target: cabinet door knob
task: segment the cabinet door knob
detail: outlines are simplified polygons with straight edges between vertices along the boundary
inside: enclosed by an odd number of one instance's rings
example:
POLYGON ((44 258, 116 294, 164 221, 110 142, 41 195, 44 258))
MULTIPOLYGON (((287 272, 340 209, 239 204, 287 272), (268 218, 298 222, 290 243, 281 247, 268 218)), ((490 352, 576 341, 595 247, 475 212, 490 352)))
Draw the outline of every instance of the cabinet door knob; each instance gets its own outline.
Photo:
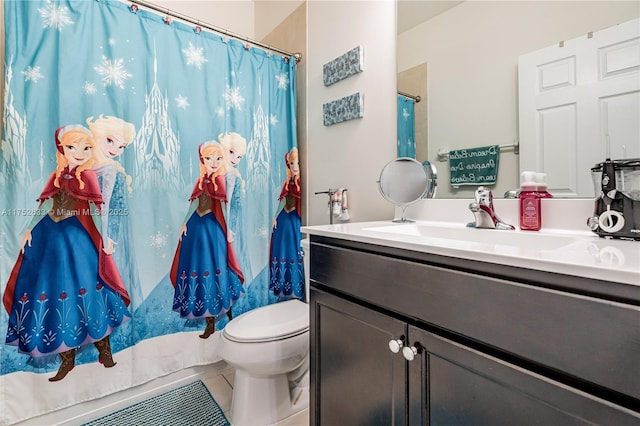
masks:
POLYGON ((404 336, 400 336, 400 338, 390 340, 388 344, 389 346, 390 351, 397 354, 404 345, 404 336))
POLYGON ((406 346, 402 348, 402 353, 404 357, 407 361, 413 361, 415 357, 419 352, 419 348, 415 346, 406 346))

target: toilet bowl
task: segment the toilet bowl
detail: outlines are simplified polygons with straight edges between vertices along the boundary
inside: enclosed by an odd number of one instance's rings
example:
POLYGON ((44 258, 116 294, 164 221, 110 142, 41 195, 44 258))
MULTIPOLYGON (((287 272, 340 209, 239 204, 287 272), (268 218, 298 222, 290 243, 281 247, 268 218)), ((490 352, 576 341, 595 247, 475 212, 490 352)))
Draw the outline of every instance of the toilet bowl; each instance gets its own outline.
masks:
MULTIPOLYGON (((236 317, 227 324, 221 334, 221 344, 220 355, 228 364, 236 369, 232 397, 231 421, 234 426, 253 425, 271 425, 308 407, 309 395, 309 314, 308 304, 296 299, 292 299, 254 309, 236 317)), ((308 240, 303 240, 301 244, 306 255, 304 259, 306 293, 308 296, 309 246, 308 240)))

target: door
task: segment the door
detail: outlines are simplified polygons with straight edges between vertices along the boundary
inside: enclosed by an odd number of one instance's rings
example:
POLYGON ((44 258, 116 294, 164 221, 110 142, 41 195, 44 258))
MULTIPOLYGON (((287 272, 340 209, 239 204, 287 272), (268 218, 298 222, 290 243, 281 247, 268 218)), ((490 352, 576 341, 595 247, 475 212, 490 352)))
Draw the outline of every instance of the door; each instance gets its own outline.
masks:
POLYGON ((640 60, 640 19, 637 19, 524 55, 519 58, 519 106, 520 170, 546 172, 549 191, 558 196, 591 197, 595 195, 590 174, 591 167, 606 159, 640 158, 640 60))
POLYGON ((408 363, 409 389, 409 416, 411 425, 489 425, 493 426, 532 425, 591 425, 595 424, 628 425, 639 424, 640 413, 631 411, 499 359, 409 325, 408 345, 420 348, 418 356, 408 363))
POLYGON ((398 353, 390 352, 388 341, 406 337, 406 324, 393 318, 312 288, 310 309, 311 349, 311 400, 310 405, 312 425, 406 425, 406 365, 403 357, 398 353))

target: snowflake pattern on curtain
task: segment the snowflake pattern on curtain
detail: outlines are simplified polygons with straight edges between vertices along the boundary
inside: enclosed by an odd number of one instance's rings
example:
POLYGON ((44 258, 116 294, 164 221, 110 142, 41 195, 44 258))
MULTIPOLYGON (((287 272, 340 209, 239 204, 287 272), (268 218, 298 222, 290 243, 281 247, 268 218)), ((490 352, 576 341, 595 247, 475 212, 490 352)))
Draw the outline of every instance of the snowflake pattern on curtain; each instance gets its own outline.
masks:
MULTIPOLYGON (((88 117, 111 116, 120 118, 135 125, 135 137, 115 160, 130 183, 120 183, 120 211, 129 231, 117 237, 115 248, 133 263, 126 266, 137 279, 127 279, 128 292, 140 294, 143 299, 131 307, 132 319, 112 333, 111 344, 114 355, 148 338, 199 329, 201 324, 189 324, 170 309, 174 291, 168 277, 171 260, 189 203, 189 196, 199 172, 198 145, 226 132, 237 132, 247 140, 247 152, 237 169, 246 185, 241 196, 243 232, 247 249, 242 255, 251 266, 252 280, 243 284, 245 292, 234 305, 234 315, 278 300, 269 291, 269 230, 275 215, 285 166, 279 159, 297 145, 295 126, 296 61, 255 48, 246 49, 243 42, 224 38, 177 21, 167 24, 161 16, 141 9, 133 14, 128 5, 116 0, 86 1, 5 1, 5 72, 4 123, 0 161, 0 204, 3 216, 0 226, 0 288, 3 292, 20 249, 22 233, 33 218, 28 214, 37 208, 36 200, 55 166, 54 130, 64 124, 86 125, 88 117)), ((56 370, 57 360, 34 363, 11 347, 2 347, 0 363, 2 376, 19 371, 42 373, 56 370)), ((44 292, 47 296, 35 301, 43 312, 56 312, 61 298, 44 292)), ((77 353, 76 365, 96 362, 96 353, 88 349, 77 353)), ((0 338, 6 339, 8 314, 4 309, 0 313, 0 338)), ((221 320, 217 327, 224 327, 226 320, 221 320)))

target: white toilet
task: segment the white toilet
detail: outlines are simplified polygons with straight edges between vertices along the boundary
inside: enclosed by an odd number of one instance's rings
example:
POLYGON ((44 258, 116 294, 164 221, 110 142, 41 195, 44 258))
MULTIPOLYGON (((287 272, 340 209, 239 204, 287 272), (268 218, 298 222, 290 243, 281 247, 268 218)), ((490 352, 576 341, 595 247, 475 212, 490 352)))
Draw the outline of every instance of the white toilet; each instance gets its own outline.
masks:
MULTIPOLYGON (((221 343, 220 356, 230 365, 236 368, 232 400, 231 421, 234 426, 274 424, 308 407, 309 399, 309 313, 308 304, 294 299, 257 308, 240 315, 228 323, 221 334, 221 343)), ((304 260, 306 293, 308 300, 309 288, 309 241, 305 239, 301 243, 303 249, 306 254, 304 260)))

